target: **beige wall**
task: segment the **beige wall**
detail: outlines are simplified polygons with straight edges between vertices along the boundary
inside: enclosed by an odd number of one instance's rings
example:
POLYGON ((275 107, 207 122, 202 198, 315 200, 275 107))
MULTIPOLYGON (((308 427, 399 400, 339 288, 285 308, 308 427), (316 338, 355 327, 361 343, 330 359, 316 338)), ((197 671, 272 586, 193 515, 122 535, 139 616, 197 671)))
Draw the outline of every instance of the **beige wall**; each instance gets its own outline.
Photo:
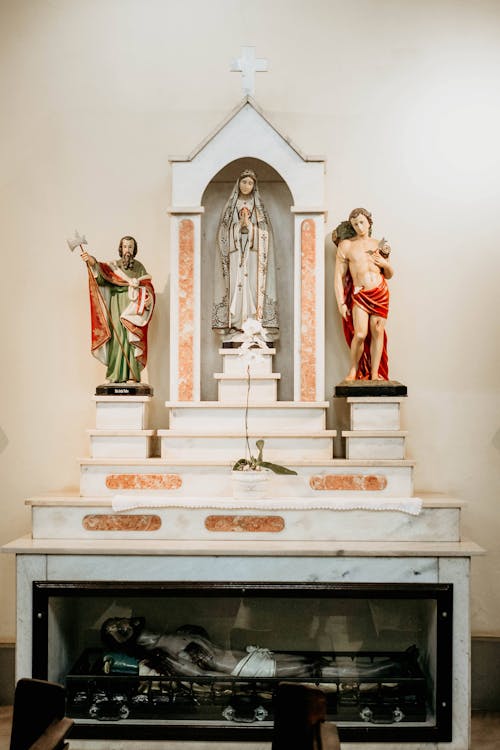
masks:
MULTIPOLYGON (((240 76, 227 70, 243 44, 252 44, 270 60, 270 73, 257 75, 257 100, 271 119, 306 152, 327 156, 328 220, 324 236, 357 204, 373 210, 376 234, 390 238, 396 275, 391 282, 390 352, 392 376, 408 384, 409 398, 404 411, 405 427, 410 430, 410 453, 417 461, 416 488, 456 493, 469 504, 464 512, 465 534, 486 547, 489 554, 473 564, 473 625, 476 632, 500 633, 498 459, 499 454, 497 313, 500 272, 497 223, 500 167, 498 82, 500 78, 500 3, 492 1, 426 0, 182 0, 4 0, 0 4, 0 223, 2 238, 1 498, 2 508, 1 542, 29 532, 29 515, 23 504, 27 495, 78 487, 78 457, 87 454, 86 430, 94 422, 93 388, 103 380, 104 370, 88 353, 88 306, 84 264, 67 250, 65 239, 76 228, 85 232, 98 258, 113 258, 119 236, 129 232, 139 239, 141 258, 154 277, 160 300, 151 331, 152 353, 148 377, 156 392, 155 427, 167 425, 161 403, 168 397, 169 155, 189 153, 241 99, 240 76)), ((332 244, 327 238, 327 393, 345 373, 348 358, 332 302, 332 244)), ((14 636, 14 560, 6 555, 0 559, 0 639, 14 636)))

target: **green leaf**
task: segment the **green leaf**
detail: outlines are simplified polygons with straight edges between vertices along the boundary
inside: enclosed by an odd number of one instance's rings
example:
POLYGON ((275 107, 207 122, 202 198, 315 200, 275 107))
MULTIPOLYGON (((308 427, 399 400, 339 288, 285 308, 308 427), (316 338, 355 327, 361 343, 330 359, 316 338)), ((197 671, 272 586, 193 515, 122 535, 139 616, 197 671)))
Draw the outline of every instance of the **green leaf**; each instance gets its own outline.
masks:
POLYGON ((243 458, 241 459, 240 459, 233 465, 232 470, 235 471, 242 471, 244 468, 244 466, 250 465, 248 460, 244 458, 243 458))
POLYGON ((264 439, 260 439, 256 441, 256 447, 258 450, 258 455, 256 461, 259 465, 262 464, 263 457, 264 439))
POLYGON ((297 472, 286 467, 269 462, 263 461, 259 464, 264 468, 266 468, 278 474, 297 475, 297 472))

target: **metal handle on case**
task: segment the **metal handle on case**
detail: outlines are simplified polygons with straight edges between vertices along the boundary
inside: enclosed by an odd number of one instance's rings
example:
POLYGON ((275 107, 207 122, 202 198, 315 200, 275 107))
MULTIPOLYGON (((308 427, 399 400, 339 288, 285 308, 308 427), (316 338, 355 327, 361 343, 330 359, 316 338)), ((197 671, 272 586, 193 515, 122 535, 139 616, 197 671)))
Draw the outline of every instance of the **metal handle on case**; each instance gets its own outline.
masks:
POLYGON ((264 721, 268 716, 268 711, 262 706, 257 706, 254 710, 253 717, 247 717, 237 716, 236 711, 230 704, 222 711, 222 715, 225 719, 229 721, 233 721, 243 723, 252 723, 256 721, 264 721))
POLYGON ((363 721, 367 723, 378 724, 388 724, 397 723, 401 722, 404 718, 404 712, 398 707, 395 708, 392 713, 392 718, 385 719, 380 719, 374 718, 373 712, 368 706, 364 706, 360 711, 360 717, 363 721))

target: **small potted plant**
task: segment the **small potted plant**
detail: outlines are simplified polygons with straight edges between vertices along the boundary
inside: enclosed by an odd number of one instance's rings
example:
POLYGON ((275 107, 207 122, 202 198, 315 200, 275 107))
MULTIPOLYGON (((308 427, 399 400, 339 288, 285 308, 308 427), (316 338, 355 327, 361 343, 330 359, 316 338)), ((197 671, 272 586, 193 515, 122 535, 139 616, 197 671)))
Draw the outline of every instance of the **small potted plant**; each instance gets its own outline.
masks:
POLYGON ((256 441, 256 447, 258 451, 257 456, 252 455, 249 445, 248 434, 246 437, 248 452, 248 458, 239 458, 233 466, 233 493, 235 498, 244 499, 251 497, 255 499, 262 499, 266 493, 266 485, 268 481, 270 472, 283 475, 296 475, 297 472, 286 467, 272 462, 264 461, 263 456, 264 440, 260 439, 256 441))
MULTIPOLYGON (((269 470, 277 474, 283 474, 296 475, 297 472, 281 465, 266 461, 263 460, 263 450, 265 441, 262 439, 256 440, 256 447, 258 451, 257 458, 250 453, 250 458, 240 458, 233 466, 233 471, 256 471, 269 470)), ((248 435, 247 437, 247 445, 248 443, 248 435)))

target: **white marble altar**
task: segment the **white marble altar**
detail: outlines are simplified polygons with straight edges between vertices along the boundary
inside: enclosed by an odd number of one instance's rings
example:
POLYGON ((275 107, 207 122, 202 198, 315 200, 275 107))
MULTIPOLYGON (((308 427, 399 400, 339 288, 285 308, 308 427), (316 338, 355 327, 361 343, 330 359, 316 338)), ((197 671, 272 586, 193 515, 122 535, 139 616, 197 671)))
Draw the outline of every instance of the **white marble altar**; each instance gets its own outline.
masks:
MULTIPOLYGON (((453 741, 449 743, 418 743, 419 750, 467 750, 470 722, 469 640, 469 574, 471 557, 482 552, 477 546, 460 538, 460 501, 437 495, 423 495, 421 511, 408 503, 421 501, 408 492, 398 497, 395 487, 411 488, 412 462, 405 459, 350 459, 296 460, 297 476, 273 476, 272 498, 245 503, 231 498, 229 466, 222 459, 209 463, 197 460, 181 463, 155 458, 141 460, 108 458, 82 460, 82 496, 38 497, 29 501, 32 513, 32 535, 7 545, 6 550, 17 554, 19 648, 16 667, 18 676, 31 674, 31 587, 33 581, 243 581, 284 581, 404 583, 452 583, 454 587, 453 642, 453 741), (125 500, 124 510, 118 513, 112 508, 117 499, 125 500), (390 473, 402 470, 410 473, 404 478, 390 473), (93 485, 98 490, 94 497, 85 494, 93 485)), ((169 405, 173 410, 173 432, 187 428, 185 422, 213 423, 219 411, 234 422, 243 406, 199 403, 185 407, 183 402, 169 405)), ((374 422, 380 427, 399 428, 399 402, 381 418, 377 403, 365 402, 359 415, 355 400, 349 405, 354 433, 369 432, 374 422)), ((318 412, 324 425, 324 405, 253 406, 256 417, 266 421, 259 409, 271 410, 266 419, 271 421, 275 412, 296 420, 301 413, 317 429, 318 412)), ((197 743, 174 741, 165 744, 173 750, 195 748, 197 743)), ((76 740, 76 747, 96 750, 100 743, 76 740)), ((394 743, 370 743, 370 748, 388 748, 394 743)), ((360 743, 344 743, 354 750, 365 746, 360 743)), ((220 434, 211 437, 219 445, 220 434)), ((228 425, 219 426, 223 436, 228 425)), ((132 750, 134 742, 123 745, 132 750)))
MULTIPOLYGON (((253 100, 246 97, 221 126, 187 157, 172 159, 170 393, 168 430, 149 425, 148 411, 151 398, 95 397, 96 422, 89 432, 90 456, 80 459, 80 492, 30 498, 32 533, 5 546, 4 551, 17 555, 17 678, 32 674, 32 585, 34 581, 113 581, 397 583, 451 583, 454 587, 453 636, 453 742, 405 744, 412 750, 468 750, 470 725, 469 628, 469 574, 471 557, 482 551, 461 536, 459 498, 413 493, 413 461, 406 457, 406 431, 401 429, 402 398, 347 398, 348 430, 337 424, 345 446, 345 458, 332 457, 336 430, 327 430, 324 373, 325 274, 324 269, 324 160, 306 156, 272 125, 253 100), (214 223, 220 213, 221 185, 243 162, 262 171, 271 206, 279 218, 283 274, 284 325, 279 341, 246 369, 235 349, 221 349, 211 330, 204 305, 214 223), (246 453, 246 436, 253 452, 257 439, 265 439, 265 458, 295 469, 297 475, 271 475, 267 496, 261 500, 234 499, 230 466, 246 453)), ((163 742, 170 750, 221 747, 223 743, 163 742)), ((109 742, 74 740, 72 749, 109 747, 109 742)), ((369 743, 372 750, 400 750, 401 743, 369 743)), ((154 743, 112 742, 125 749, 155 747, 154 743)), ((248 750, 267 747, 267 743, 244 743, 248 750)), ((363 743, 344 743, 354 750, 368 747, 363 743)))

